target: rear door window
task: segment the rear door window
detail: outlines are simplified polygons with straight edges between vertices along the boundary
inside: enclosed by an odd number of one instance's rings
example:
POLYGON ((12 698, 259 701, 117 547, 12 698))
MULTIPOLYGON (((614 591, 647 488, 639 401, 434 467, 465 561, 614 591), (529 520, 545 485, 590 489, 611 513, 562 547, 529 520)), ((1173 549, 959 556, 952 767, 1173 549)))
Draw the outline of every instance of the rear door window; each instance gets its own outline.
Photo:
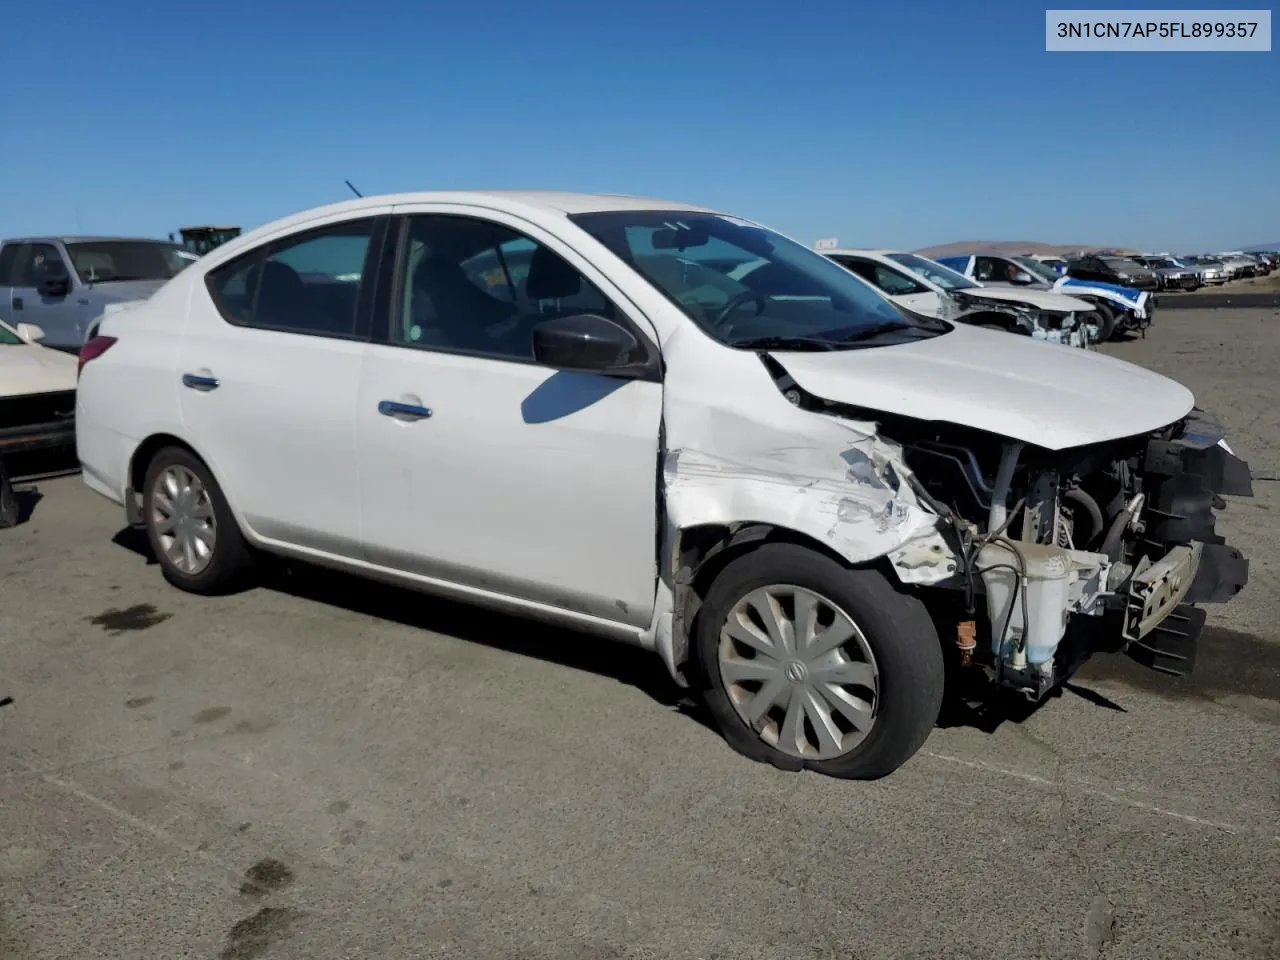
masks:
POLYGON ((207 285, 223 318, 236 325, 324 336, 349 337, 355 335, 361 290, 367 273, 372 281, 372 270, 367 267, 376 218, 367 218, 335 224, 287 237, 251 252, 209 272, 207 285))

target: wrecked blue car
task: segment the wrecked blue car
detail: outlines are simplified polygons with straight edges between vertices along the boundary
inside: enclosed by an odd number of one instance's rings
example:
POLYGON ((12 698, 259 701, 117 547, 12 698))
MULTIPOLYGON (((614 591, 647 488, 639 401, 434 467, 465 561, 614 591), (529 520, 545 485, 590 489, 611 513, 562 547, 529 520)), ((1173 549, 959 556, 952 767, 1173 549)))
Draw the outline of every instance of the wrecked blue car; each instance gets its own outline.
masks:
POLYGON ((1156 300, 1149 292, 1092 280, 1083 280, 1059 274, 1050 266, 1027 256, 1013 256, 977 253, 936 258, 939 262, 985 285, 1010 286, 1059 292, 1090 302, 1096 311, 1097 342, 1107 341, 1122 332, 1131 331, 1144 333, 1152 321, 1156 300))

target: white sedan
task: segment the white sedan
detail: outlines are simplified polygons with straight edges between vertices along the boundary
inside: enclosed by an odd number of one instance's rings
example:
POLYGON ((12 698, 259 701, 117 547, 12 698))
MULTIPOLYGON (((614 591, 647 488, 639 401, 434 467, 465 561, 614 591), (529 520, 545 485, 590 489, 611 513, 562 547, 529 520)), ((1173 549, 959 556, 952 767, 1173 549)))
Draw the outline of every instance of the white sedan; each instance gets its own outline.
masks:
POLYGON ((73 356, 39 345, 44 333, 37 325, 19 324, 14 327, 0 321, 0 528, 10 527, 18 520, 18 506, 4 461, 17 455, 64 447, 69 449, 74 442, 74 394, 76 387, 77 361, 73 356))
POLYGON ((994 683, 1043 698, 1077 663, 1077 638, 1064 643, 1066 621, 1083 618, 1110 649, 1135 636, 1163 669, 1197 640, 1189 602, 1224 600, 1247 579, 1247 565, 1212 536, 1214 494, 1243 492, 1249 470, 1222 446, 1182 385, 1114 359, 904 312, 841 266, 761 225, 700 207, 621 196, 496 191, 363 198, 298 214, 239 237, 192 264, 141 305, 109 315, 82 353, 76 435, 84 479, 145 530, 166 579, 181 589, 212 594, 243 583, 257 551, 290 556, 545 620, 655 650, 678 683, 699 687, 728 742, 750 758, 847 777, 879 777, 897 768, 925 742, 939 711, 947 668, 986 669, 994 683), (1118 626, 1100 616, 1111 607, 1133 612, 1118 626), (1181 525, 1170 526, 1167 499, 1176 495, 1181 525), (730 274, 753 259, 766 262, 738 280, 730 274), (1179 631, 1158 631, 1177 612, 1179 631))
POLYGON ((888 297, 908 309, 929 315, 1007 331, 1062 345, 1084 348, 1099 339, 1098 318, 1091 303, 1057 293, 986 286, 932 260, 905 251, 883 250, 834 249, 822 251, 824 255, 846 267, 876 287, 888 297))

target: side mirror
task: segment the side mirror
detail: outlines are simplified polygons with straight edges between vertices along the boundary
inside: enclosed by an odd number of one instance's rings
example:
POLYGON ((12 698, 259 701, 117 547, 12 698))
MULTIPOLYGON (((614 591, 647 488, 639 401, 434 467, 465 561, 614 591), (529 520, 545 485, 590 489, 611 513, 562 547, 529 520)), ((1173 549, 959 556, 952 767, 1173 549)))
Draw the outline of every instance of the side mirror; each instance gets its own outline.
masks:
POLYGON ((532 328, 534 358, 539 364, 563 371, 612 374, 638 373, 645 368, 645 351, 635 336, 618 323, 595 314, 580 314, 543 321, 532 328))
POLYGON ((44 330, 38 325, 26 323, 19 323, 14 328, 19 337, 26 342, 33 344, 44 338, 45 334, 44 330))
POLYGON ((1027 285, 1033 283, 1033 278, 1028 272, 1022 271, 1018 271, 1013 275, 1012 282, 1021 285, 1027 285))

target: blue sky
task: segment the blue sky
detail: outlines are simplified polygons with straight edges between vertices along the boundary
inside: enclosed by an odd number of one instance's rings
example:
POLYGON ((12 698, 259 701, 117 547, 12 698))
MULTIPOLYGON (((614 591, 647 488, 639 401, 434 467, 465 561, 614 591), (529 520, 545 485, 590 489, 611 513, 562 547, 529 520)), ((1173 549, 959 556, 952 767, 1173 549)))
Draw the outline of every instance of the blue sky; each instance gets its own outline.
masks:
POLYGON ((654 195, 715 206, 771 224, 805 242, 833 236, 850 245, 919 246, 966 239, 1028 239, 1186 250, 1280 241, 1280 61, 1277 53, 1045 53, 1043 6, 1025 2, 945 3, 647 1, 643 3, 529 2, 261 2, 105 4, 66 0, 55 6, 10 3, 4 16, 0 75, 8 100, 0 133, 0 237, 35 231, 163 235, 187 223, 231 222, 251 227, 297 210, 347 197, 346 177, 367 194, 405 190, 499 186, 613 191, 654 195))

